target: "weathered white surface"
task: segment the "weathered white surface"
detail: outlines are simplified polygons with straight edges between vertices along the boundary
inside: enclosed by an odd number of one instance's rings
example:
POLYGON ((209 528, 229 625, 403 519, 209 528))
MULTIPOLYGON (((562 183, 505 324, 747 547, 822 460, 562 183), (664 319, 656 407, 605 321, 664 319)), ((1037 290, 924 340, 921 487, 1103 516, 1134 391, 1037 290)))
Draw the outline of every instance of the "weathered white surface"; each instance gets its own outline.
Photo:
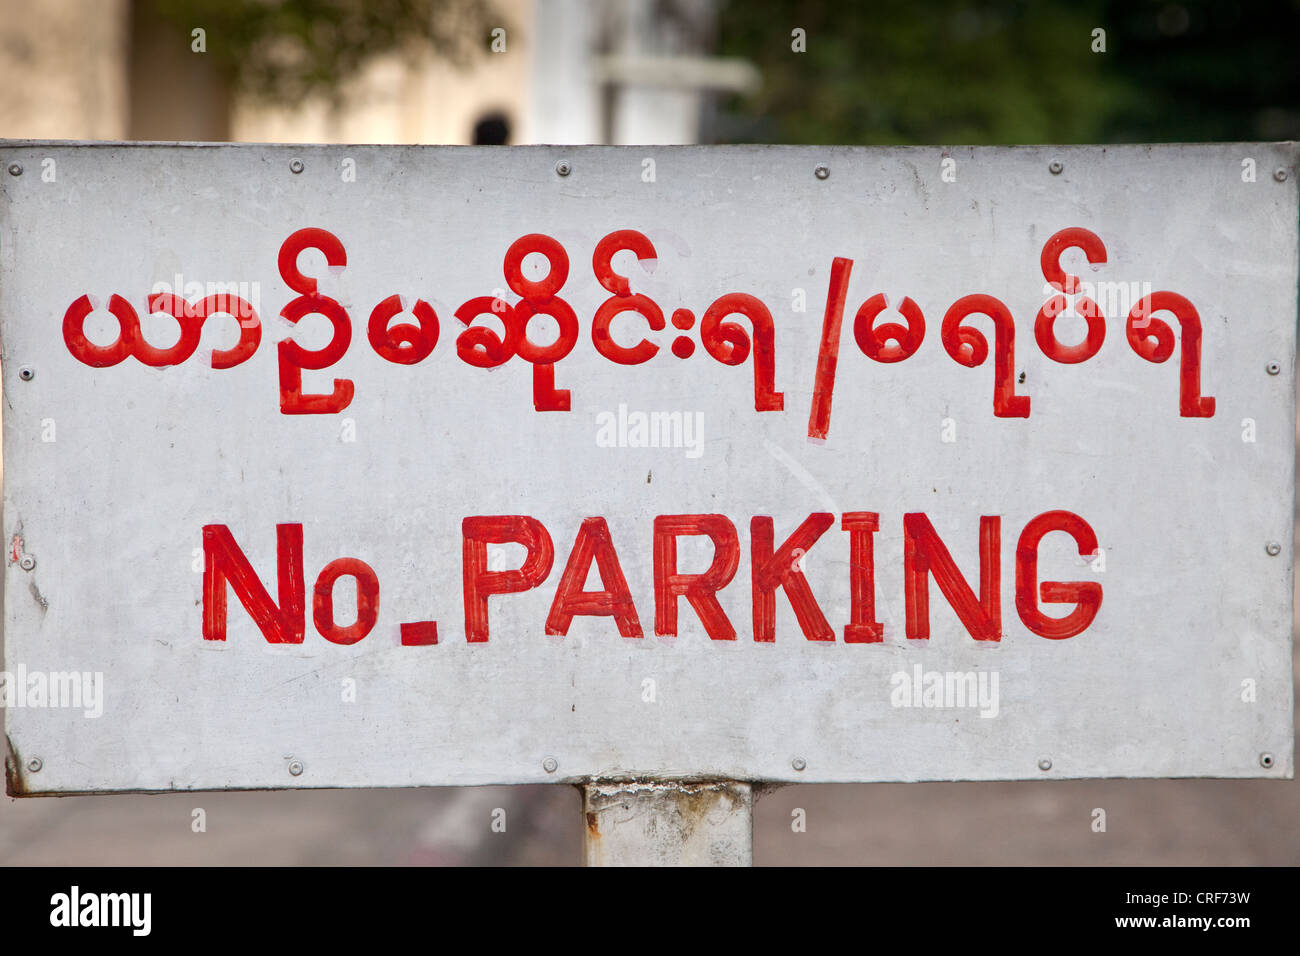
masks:
MULTIPOLYGON (((28 791, 465 784, 636 776, 825 781, 1114 776, 1291 776, 1292 764, 1290 636, 1297 218, 1295 149, 1271 145, 955 150, 957 181, 942 182, 940 149, 655 148, 656 182, 642 182, 644 150, 4 145, 0 163, 23 162, 24 176, 0 175, 0 324, 4 362, 5 542, 20 529, 35 570, 7 565, 5 669, 103 671, 107 690, 103 718, 65 709, 9 709, 6 730, 28 791), (1204 320, 1202 390, 1219 404, 1209 420, 1178 417, 1177 356, 1159 366, 1135 356, 1115 315, 1100 353, 1081 366, 1052 363, 1033 344, 1033 316, 1046 297, 1037 259, 1046 237, 1069 225, 1094 230, 1106 243, 1109 264, 1092 274, 1076 250, 1064 262, 1087 279, 1148 283, 1189 297, 1204 320), (651 336, 663 351, 639 368, 612 365, 591 347, 590 317, 607 295, 590 275, 595 242, 621 227, 641 230, 658 246, 658 269, 632 283, 664 307, 702 310, 723 292, 750 292, 766 302, 776 321, 776 379, 786 410, 755 413, 752 368, 671 355, 672 327, 651 336), (214 322, 183 366, 89 368, 70 357, 59 332, 64 310, 81 294, 125 296, 143 313, 146 292, 179 272, 196 281, 258 281, 265 336, 255 357, 230 371, 206 368, 208 351, 233 344, 233 322, 214 322), (456 306, 504 287, 501 256, 515 238, 536 230, 557 237, 569 251, 568 299, 582 324, 577 349, 557 366, 557 386, 573 390, 572 412, 533 412, 530 369, 519 360, 489 373, 455 359, 456 306), (332 229, 348 248, 348 269, 321 285, 352 313, 352 346, 339 366, 303 375, 308 392, 350 377, 357 395, 343 415, 280 415, 274 343, 290 331, 275 315, 292 296, 274 266, 283 238, 304 225, 332 229), (227 642, 201 637, 202 575, 192 570, 204 523, 227 524, 274 595, 275 523, 303 523, 309 618, 303 645, 269 646, 230 593, 227 642), (684 600, 677 640, 655 638, 651 550, 654 515, 723 512, 741 535, 740 569, 720 598, 740 636, 734 644, 709 640, 684 600), (903 514, 927 513, 969 581, 978 581, 978 516, 1001 515, 1003 640, 974 642, 931 582, 929 642, 903 638, 903 514), (460 522, 466 514, 536 515, 555 541, 555 568, 540 589, 491 599, 492 640, 470 646, 462 628, 460 522), (1035 637, 1015 616, 1014 545, 1028 519, 1058 507, 1086 517, 1106 552, 1106 571, 1093 573, 1059 533, 1044 541, 1040 580, 1099 580, 1106 595, 1093 627, 1064 642, 1035 637), (809 581, 838 637, 831 645, 805 641, 781 592, 773 645, 750 636, 749 516, 774 515, 777 545, 812 511, 834 511, 837 522, 804 559, 809 581), (606 516, 646 637, 621 639, 608 618, 576 618, 566 638, 545 636, 542 626, 582 517, 606 516), (991 361, 969 370, 946 355, 938 331, 947 306, 973 291, 1001 297, 1017 319, 1016 364, 1033 404, 1029 420, 993 416, 991 361), (343 555, 368 561, 381 581, 380 624, 356 646, 329 645, 311 628, 310 588, 322 566, 343 555), (442 321, 438 349, 414 368, 383 363, 364 339, 369 309, 392 292, 428 298, 442 321), (829 442, 810 444, 806 431, 830 262, 853 257, 829 442), (996 719, 965 710, 890 707, 891 674, 924 671, 998 671, 1001 705, 996 719), (916 298, 928 322, 921 351, 897 365, 874 364, 853 346, 852 315, 866 297, 916 298), (877 510, 876 603, 885 643, 848 646, 848 541, 839 514, 877 510), (598 447, 596 415, 628 409, 704 413, 703 455, 689 459, 683 449, 598 447), (398 622, 437 619, 439 646, 399 647, 398 622), (1258 183, 1241 182, 1241 158, 1257 161, 1258 183), (41 182, 42 158, 57 158, 58 181, 41 182), (340 179, 342 159, 356 159, 357 182, 340 179), (356 442, 340 442, 342 418, 354 422, 356 442), (943 419, 954 420, 957 442, 941 442, 943 419), (356 681, 356 703, 342 702, 343 680, 356 681), (1257 701, 1242 702, 1242 681, 1255 680, 1257 701), (1259 440, 1241 441, 1249 417, 1259 440)), ((329 336, 321 318, 304 320, 295 339, 317 349, 329 336)), ((709 550, 682 542, 682 570, 703 570, 709 550)), ((175 337, 162 318, 143 327, 158 345, 175 337)), ((614 332, 626 344, 645 332, 632 320, 614 332)), ((335 591, 346 624, 347 578, 335 591)))
POLYGON ((585 785, 584 789, 584 863, 594 866, 747 866, 752 864, 752 787, 744 782, 681 784, 670 783, 585 785))

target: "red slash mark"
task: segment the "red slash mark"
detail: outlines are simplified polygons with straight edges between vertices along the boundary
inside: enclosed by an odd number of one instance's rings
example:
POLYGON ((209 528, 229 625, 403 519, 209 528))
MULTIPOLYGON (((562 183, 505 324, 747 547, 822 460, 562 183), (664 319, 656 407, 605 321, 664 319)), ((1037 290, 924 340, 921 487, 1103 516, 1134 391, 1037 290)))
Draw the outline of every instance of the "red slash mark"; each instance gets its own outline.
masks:
POLYGON ((832 266, 818 358, 808 430, 808 438, 816 440, 825 440, 829 429, 833 390, 840 342, 843 313, 853 260, 836 257, 832 266))

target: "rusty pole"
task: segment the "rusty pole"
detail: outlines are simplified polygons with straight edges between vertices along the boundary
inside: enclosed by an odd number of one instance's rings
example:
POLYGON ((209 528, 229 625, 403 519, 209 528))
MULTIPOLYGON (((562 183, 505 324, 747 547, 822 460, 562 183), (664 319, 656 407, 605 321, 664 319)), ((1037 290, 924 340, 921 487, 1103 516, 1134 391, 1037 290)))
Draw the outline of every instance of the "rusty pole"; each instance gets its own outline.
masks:
POLYGON ((691 783, 652 781, 593 783, 583 785, 584 835, 584 862, 590 866, 748 866, 752 864, 752 789, 749 783, 726 781, 691 783))

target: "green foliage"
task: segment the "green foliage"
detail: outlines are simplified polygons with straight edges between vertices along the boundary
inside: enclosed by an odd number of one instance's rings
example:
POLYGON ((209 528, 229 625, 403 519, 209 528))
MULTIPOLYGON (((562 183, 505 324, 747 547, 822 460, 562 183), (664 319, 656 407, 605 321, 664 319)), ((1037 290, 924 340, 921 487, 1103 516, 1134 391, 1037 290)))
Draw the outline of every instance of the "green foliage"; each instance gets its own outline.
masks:
POLYGON ((1172 3, 1125 0, 937 0, 927 3, 887 0, 859 4, 813 0, 730 0, 721 11, 721 53, 753 60, 764 74, 764 88, 752 98, 732 100, 722 118, 723 137, 754 141, 848 144, 1090 142, 1276 138, 1300 134, 1296 108, 1300 93, 1294 46, 1300 29, 1300 7, 1295 0, 1264 5, 1215 0, 1172 3), (792 52, 792 29, 806 30, 806 53, 792 52), (1094 29, 1105 29, 1106 52, 1094 52, 1094 29))
POLYGON ((476 50, 486 50, 491 28, 508 25, 488 5, 470 0, 136 0, 151 4, 158 14, 187 32, 199 27, 206 31, 207 53, 242 90, 267 100, 293 104, 316 92, 336 97, 341 81, 356 73, 364 61, 378 54, 395 51, 412 53, 423 48, 454 62, 464 62, 476 50))

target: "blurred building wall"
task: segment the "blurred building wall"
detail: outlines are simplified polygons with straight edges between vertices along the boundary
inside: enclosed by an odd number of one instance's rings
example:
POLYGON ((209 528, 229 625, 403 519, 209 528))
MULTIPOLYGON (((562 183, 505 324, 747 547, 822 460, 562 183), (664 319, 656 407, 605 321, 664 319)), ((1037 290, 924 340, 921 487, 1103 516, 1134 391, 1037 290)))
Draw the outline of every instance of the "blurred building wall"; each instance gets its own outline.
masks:
POLYGON ((189 31, 176 24, 156 19, 147 4, 113 0, 0 0, 0 74, 8 81, 0 105, 0 137, 14 138, 459 144, 475 142, 475 129, 506 130, 506 143, 691 143, 699 141, 702 100, 707 87, 717 0, 492 0, 506 30, 503 51, 484 49, 462 68, 428 53, 415 58, 393 54, 376 58, 355 76, 344 79, 335 102, 322 97, 288 108, 235 95, 206 53, 192 51, 189 31))
POLYGON ((532 141, 549 143, 686 144, 698 142, 704 86, 692 82, 684 61, 699 62, 712 48, 717 4, 712 0, 537 0, 534 27, 536 49, 532 79, 532 141))
POLYGON ((224 141, 230 139, 233 96, 228 83, 207 54, 193 52, 190 32, 172 22, 156 19, 147 4, 128 1, 129 54, 126 69, 129 94, 127 139, 149 141, 224 141))
POLYGON ((4 87, 0 100, 0 136, 11 138, 56 139, 122 139, 127 137, 127 91, 128 0, 0 0, 0 74, 4 87))
POLYGON ((475 125, 483 118, 496 114, 504 115, 510 128, 509 142, 529 142, 529 80, 533 51, 530 41, 536 12, 534 0, 493 0, 495 9, 502 14, 505 52, 483 51, 463 69, 429 54, 414 62, 396 54, 377 58, 356 77, 344 83, 342 103, 336 107, 322 98, 293 109, 271 107, 247 100, 234 103, 230 138, 240 141, 273 142, 465 144, 473 142, 475 125))

